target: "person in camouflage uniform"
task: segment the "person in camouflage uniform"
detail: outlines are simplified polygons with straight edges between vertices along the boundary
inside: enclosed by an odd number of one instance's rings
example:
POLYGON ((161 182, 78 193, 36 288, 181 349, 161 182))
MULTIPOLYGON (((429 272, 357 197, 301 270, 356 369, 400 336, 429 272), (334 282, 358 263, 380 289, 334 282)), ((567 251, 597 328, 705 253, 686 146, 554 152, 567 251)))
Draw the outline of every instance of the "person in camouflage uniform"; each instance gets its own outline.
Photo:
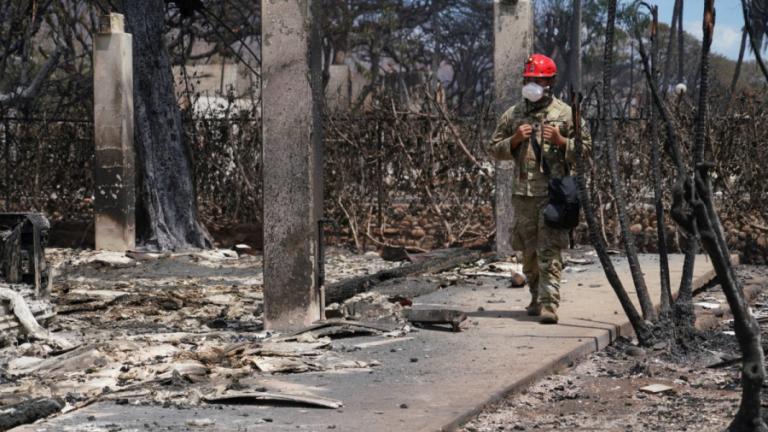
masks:
MULTIPOLYGON (((560 282, 563 265, 561 250, 569 245, 568 230, 549 227, 545 224, 542 212, 548 201, 548 179, 568 175, 569 166, 575 165, 575 143, 571 107, 551 94, 556 74, 556 67, 552 59, 540 54, 534 54, 527 59, 523 74, 524 79, 523 96, 525 100, 513 106, 501 116, 491 141, 490 152, 497 160, 514 160, 517 174, 513 186, 514 220, 511 243, 513 248, 523 253, 523 271, 527 278, 532 299, 526 310, 529 316, 540 316, 540 323, 555 324, 558 320, 557 311, 560 301, 560 282), (546 173, 545 165, 549 170, 549 177, 546 173)), ((591 138, 582 119, 581 131, 584 152, 591 151, 591 138)))

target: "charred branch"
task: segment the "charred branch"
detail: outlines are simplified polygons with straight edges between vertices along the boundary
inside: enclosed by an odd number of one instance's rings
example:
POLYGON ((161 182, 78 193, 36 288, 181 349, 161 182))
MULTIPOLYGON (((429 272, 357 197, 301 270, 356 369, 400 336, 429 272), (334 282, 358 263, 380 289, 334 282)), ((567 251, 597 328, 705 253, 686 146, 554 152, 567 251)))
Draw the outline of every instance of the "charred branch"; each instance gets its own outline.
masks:
MULTIPOLYGON (((643 315, 647 319, 652 320, 656 314, 647 288, 639 261, 633 235, 630 231, 624 187, 619 178, 618 162, 614 140, 614 120, 612 114, 613 109, 608 108, 603 113, 603 130, 608 158, 608 167, 611 179, 611 188, 616 200, 619 221, 621 226, 621 235, 635 287, 639 298, 643 315)), ((616 0, 610 0, 608 6, 608 20, 606 30, 606 40, 603 61, 603 101, 613 101, 612 86, 613 47, 616 12, 616 0)))

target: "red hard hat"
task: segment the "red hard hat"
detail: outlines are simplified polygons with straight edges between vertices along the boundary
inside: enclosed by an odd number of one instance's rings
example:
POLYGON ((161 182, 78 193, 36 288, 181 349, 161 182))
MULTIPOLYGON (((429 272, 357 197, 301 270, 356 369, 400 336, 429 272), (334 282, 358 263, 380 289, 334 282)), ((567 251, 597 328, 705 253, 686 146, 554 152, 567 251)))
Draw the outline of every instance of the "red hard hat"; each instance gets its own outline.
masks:
POLYGON ((547 56, 540 54, 531 54, 526 61, 524 69, 523 77, 554 77, 557 72, 557 68, 555 62, 547 56))

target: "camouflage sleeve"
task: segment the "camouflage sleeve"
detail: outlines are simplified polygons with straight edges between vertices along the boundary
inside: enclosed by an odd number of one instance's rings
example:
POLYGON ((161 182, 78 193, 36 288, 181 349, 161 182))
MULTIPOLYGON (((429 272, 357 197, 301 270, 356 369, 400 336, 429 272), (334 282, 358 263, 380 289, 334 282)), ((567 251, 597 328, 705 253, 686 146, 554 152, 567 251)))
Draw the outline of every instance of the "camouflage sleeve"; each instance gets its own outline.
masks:
MULTIPOLYGON (((567 162, 574 165, 576 161, 576 153, 575 149, 576 145, 575 134, 575 130, 573 127, 572 122, 569 122, 568 134, 565 157, 567 162)), ((592 140, 586 123, 583 118, 580 119, 581 127, 582 155, 587 156, 591 154, 592 148, 592 140)))
POLYGON ((497 160, 509 160, 514 159, 515 156, 510 148, 510 141, 513 134, 514 136, 514 123, 513 108, 504 113, 500 118, 490 143, 489 150, 489 154, 497 160))

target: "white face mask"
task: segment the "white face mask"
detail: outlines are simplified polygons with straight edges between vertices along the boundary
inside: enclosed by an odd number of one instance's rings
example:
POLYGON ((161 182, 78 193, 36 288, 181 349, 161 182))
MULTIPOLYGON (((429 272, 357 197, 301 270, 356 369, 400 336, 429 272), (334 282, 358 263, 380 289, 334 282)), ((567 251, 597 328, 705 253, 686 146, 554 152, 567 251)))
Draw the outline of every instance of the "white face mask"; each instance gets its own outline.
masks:
POLYGON ((544 88, 535 82, 531 82, 523 86, 522 91, 522 96, 531 102, 536 102, 542 99, 544 95, 544 88))

